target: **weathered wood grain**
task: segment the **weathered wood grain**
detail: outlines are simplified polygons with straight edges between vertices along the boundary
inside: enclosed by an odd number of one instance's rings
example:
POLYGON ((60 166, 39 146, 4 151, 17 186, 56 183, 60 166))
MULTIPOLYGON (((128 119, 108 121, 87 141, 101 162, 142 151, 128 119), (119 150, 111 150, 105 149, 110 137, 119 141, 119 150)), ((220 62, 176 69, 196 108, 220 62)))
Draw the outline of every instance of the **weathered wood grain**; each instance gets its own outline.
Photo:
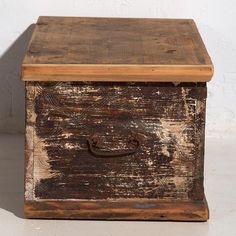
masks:
POLYGON ((209 217, 209 213, 207 204, 205 200, 201 201, 176 201, 168 202, 152 199, 124 199, 112 200, 102 200, 90 201, 86 200, 70 201, 26 201, 25 208, 25 216, 28 218, 52 218, 65 219, 63 218, 72 219, 94 219, 117 220, 163 220, 186 221, 206 221, 209 217))
POLYGON ((37 23, 27 52, 22 67, 22 79, 26 81, 123 81, 145 81, 168 82, 173 81, 188 82, 202 82, 211 80, 213 72, 213 65, 207 52, 193 20, 187 19, 178 20, 174 19, 138 19, 116 18, 56 17, 40 17, 37 23))
POLYGON ((203 191, 203 148, 205 105, 206 89, 205 84, 184 84, 176 86, 170 83, 82 83, 78 82, 70 83, 47 83, 27 82, 27 144, 26 151, 27 155, 26 170, 26 200, 49 199, 98 199, 121 198, 150 198, 172 200, 180 199, 185 200, 202 200, 204 196, 203 191), (106 150, 126 150, 130 148, 128 141, 130 136, 138 137, 140 141, 140 147, 134 155, 110 158, 102 158, 96 157, 89 151, 87 138, 95 134, 101 139, 100 145, 106 150))

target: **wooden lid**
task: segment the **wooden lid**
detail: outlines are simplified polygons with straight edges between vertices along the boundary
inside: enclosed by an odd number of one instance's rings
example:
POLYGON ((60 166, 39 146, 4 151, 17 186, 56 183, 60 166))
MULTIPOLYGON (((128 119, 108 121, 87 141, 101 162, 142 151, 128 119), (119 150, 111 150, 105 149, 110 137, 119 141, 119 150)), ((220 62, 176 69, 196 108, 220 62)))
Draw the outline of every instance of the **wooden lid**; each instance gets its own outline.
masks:
POLYGON ((121 81, 186 82, 202 82, 209 81, 213 74, 213 65, 193 20, 187 19, 142 19, 120 18, 95 18, 73 17, 39 17, 29 46, 22 65, 22 80, 27 81, 121 81))

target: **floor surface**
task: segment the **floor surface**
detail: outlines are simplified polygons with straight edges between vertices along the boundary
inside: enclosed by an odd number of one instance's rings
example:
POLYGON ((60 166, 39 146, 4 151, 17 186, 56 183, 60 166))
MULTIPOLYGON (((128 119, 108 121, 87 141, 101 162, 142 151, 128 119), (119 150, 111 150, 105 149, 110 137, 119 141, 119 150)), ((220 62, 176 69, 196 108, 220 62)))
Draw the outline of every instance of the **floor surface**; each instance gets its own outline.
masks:
POLYGON ((201 223, 170 222, 137 222, 133 221, 129 222, 125 221, 79 221, 75 220, 71 221, 67 220, 27 220, 23 218, 23 197, 24 139, 23 135, 0 135, 0 236, 61 236, 78 236, 82 235, 105 236, 121 236, 125 235, 146 236, 156 235, 165 236, 169 235, 194 236, 236 236, 236 140, 230 139, 213 139, 207 138, 206 143, 205 170, 205 183, 206 195, 210 210, 210 221, 201 223))

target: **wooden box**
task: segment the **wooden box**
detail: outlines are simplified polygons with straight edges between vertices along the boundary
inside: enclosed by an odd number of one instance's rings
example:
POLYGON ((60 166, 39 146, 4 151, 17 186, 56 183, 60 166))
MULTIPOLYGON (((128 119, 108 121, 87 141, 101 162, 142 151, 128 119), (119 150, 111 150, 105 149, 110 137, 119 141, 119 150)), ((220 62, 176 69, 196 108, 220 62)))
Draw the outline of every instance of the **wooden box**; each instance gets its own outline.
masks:
POLYGON ((26 106, 25 187, 25 215, 29 218, 111 219, 204 221, 208 219, 208 209, 204 194, 203 180, 205 105, 207 93, 206 82, 212 78, 213 66, 193 20, 183 19, 140 19, 106 18, 52 17, 40 17, 37 23, 22 66, 22 80, 26 81, 26 106))

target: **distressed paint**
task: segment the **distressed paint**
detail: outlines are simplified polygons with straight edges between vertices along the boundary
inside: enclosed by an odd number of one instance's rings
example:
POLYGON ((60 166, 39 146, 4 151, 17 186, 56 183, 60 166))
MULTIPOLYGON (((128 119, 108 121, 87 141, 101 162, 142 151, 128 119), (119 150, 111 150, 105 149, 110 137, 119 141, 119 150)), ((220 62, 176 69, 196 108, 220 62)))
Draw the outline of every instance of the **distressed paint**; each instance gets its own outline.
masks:
POLYGON ((149 198, 172 200, 203 200, 202 176, 205 104, 206 90, 204 83, 187 83, 176 85, 169 83, 87 83, 78 82, 58 83, 45 83, 27 82, 27 129, 33 132, 27 134, 27 141, 33 139, 38 147, 33 149, 27 147, 27 154, 30 150, 32 155, 27 155, 31 168, 26 168, 26 196, 27 200, 38 199, 88 199, 149 198), (137 136, 141 141, 140 149, 133 156, 114 158, 96 158, 88 150, 87 137, 95 133, 99 134, 101 141, 100 145, 107 150, 128 149, 127 138, 131 134, 137 136))
POLYGON ((34 198, 34 175, 33 171, 34 165, 34 161, 33 146, 34 148, 33 141, 34 140, 33 127, 31 126, 27 126, 26 129, 26 137, 25 150, 26 148, 25 154, 26 158, 25 159, 25 199, 28 200, 33 200, 34 198))

